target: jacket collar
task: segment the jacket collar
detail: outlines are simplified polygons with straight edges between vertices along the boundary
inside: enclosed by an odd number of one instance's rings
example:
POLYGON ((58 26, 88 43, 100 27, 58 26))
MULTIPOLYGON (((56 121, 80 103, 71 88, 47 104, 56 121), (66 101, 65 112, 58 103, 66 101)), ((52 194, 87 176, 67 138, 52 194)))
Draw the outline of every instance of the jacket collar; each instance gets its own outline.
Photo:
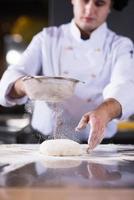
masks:
POLYGON ((95 48, 102 49, 103 47, 104 41, 105 43, 105 38, 107 33, 107 29, 108 30, 106 22, 104 23, 100 26, 94 31, 91 34, 90 38, 87 40, 85 40, 81 39, 81 35, 80 31, 76 25, 74 21, 75 20, 72 20, 70 26, 71 33, 75 39, 75 41, 76 39, 78 43, 86 43, 95 48))

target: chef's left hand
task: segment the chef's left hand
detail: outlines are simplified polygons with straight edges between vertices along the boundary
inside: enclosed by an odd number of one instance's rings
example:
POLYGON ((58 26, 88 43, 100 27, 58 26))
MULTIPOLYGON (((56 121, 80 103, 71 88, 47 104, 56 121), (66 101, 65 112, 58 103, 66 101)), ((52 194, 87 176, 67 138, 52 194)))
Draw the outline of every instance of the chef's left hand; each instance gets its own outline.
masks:
POLYGON ((109 121, 110 121, 115 118, 120 116, 122 111, 120 103, 114 99, 109 99, 103 103, 97 108, 93 111, 89 112, 85 114, 84 114, 79 123, 77 127, 76 126, 76 131, 78 131, 86 127, 88 123, 90 126, 90 131, 88 141, 89 149, 93 149, 101 142, 104 137, 105 133, 105 129, 109 121))
POLYGON ((107 118, 106 114, 104 114, 101 112, 97 110, 94 111, 90 112, 89 112, 85 114, 84 114, 79 123, 77 127, 76 126, 76 131, 78 131, 86 127, 88 123, 89 125, 90 123, 90 131, 88 140, 89 148, 89 149, 93 149, 101 142, 104 137, 105 128, 106 128, 108 122, 108 118, 107 118))

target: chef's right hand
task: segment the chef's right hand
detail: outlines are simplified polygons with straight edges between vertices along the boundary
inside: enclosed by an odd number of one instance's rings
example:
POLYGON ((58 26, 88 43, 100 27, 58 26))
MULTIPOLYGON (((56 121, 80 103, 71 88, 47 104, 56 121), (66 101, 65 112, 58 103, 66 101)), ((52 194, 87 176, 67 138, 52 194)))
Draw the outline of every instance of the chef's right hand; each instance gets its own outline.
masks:
POLYGON ((8 95, 10 98, 19 98, 23 97, 27 95, 25 89, 24 84, 22 79, 25 77, 20 77, 22 78, 17 79, 10 91, 8 95))

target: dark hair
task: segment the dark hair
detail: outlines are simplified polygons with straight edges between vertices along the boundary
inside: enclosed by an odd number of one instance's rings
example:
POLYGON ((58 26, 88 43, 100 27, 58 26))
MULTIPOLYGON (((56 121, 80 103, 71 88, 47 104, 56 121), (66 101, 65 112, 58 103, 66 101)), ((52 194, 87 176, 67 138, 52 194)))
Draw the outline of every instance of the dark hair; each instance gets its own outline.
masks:
POLYGON ((128 5, 129 0, 112 0, 113 4, 113 8, 116 10, 120 11, 125 7, 128 5))

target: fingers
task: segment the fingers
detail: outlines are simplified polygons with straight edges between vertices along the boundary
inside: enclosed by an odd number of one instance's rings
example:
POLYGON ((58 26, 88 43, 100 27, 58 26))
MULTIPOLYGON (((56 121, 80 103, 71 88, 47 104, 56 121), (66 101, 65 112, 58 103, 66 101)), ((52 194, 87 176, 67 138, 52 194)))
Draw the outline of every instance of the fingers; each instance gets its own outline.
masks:
POLYGON ((90 150, 95 148, 102 140, 104 136, 104 132, 105 128, 104 125, 102 125, 100 121, 95 117, 91 117, 93 118, 90 118, 90 124, 91 128, 88 141, 89 147, 90 150))
POLYGON ((12 98, 20 98, 25 96, 26 94, 24 84, 22 80, 22 76, 21 78, 17 79, 9 92, 8 96, 12 98))
POLYGON ((86 127, 89 121, 89 115, 87 114, 85 114, 81 119, 78 125, 75 129, 76 132, 77 130, 77 132, 86 127))
POLYGON ((89 148, 87 150, 88 153, 93 149, 100 143, 101 143, 102 140, 104 136, 104 133, 106 125, 107 124, 105 118, 101 115, 95 112, 89 112, 91 113, 87 113, 83 116, 78 125, 75 129, 75 131, 79 132, 79 131, 87 126, 87 124, 90 124, 90 132, 88 140, 89 148))
MULTIPOLYGON (((90 137, 92 138, 88 141, 89 146, 89 150, 87 151, 90 151, 94 149, 98 144, 100 144, 104 136, 103 132, 98 132, 99 136, 94 137, 90 137), (101 138, 100 137, 99 139, 100 135, 102 135, 101 138)), ((94 134, 94 133, 93 132, 93 134, 94 134)))
POLYGON ((98 133, 98 137, 96 133, 92 133, 92 134, 97 136, 92 137, 90 138, 92 139, 88 140, 89 149, 91 150, 95 148, 98 144, 100 144, 104 136, 103 131, 99 132, 98 133), (100 137, 101 134, 101 139, 100 137))

